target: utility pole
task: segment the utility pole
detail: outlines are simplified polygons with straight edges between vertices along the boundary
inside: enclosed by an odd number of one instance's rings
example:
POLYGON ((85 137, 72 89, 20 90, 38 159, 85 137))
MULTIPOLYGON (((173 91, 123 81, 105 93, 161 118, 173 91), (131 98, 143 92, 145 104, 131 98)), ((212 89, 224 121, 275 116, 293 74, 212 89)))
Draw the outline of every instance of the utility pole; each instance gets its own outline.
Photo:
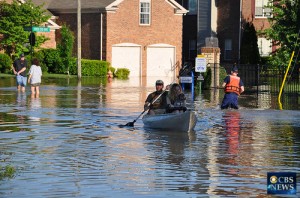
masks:
POLYGON ((78 79, 81 80, 81 0, 77 0, 77 5, 78 3, 77 8, 77 67, 78 75, 78 79))

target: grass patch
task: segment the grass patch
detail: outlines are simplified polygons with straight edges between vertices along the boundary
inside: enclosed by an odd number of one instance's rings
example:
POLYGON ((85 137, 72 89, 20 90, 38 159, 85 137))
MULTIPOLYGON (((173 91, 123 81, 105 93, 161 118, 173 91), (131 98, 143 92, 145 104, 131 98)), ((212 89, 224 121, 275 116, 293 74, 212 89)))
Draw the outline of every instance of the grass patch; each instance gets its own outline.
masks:
POLYGON ((15 174, 16 170, 13 166, 8 165, 4 167, 1 167, 0 165, 0 180, 4 179, 5 178, 13 178, 15 174))

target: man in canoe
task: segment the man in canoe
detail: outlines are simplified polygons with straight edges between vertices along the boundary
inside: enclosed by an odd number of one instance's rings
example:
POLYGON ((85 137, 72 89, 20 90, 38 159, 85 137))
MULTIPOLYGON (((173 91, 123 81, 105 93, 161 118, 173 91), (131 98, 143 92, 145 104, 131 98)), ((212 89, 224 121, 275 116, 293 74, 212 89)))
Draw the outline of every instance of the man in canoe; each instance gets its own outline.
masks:
POLYGON ((231 75, 226 76, 222 85, 222 87, 224 87, 225 94, 221 105, 221 109, 226 109, 230 107, 231 108, 238 109, 238 97, 243 91, 244 93, 244 85, 241 79, 237 76, 238 74, 238 69, 237 67, 233 67, 231 71, 231 75))
POLYGON ((145 102, 144 109, 145 110, 149 110, 148 113, 148 114, 153 115, 157 114, 161 114, 165 113, 165 110, 167 106, 166 98, 167 96, 167 92, 165 91, 163 91, 164 86, 164 82, 161 80, 157 80, 155 86, 156 84, 156 91, 149 94, 145 102))

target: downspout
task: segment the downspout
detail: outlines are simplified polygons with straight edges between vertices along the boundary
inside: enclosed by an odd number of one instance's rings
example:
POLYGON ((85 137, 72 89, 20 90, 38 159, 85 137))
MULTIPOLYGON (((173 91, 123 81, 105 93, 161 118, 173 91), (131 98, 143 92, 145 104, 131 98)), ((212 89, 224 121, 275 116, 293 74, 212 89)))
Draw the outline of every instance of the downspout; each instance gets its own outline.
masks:
POLYGON ((101 23, 100 26, 100 60, 103 60, 103 51, 102 53, 103 47, 103 14, 101 11, 100 18, 101 23))
POLYGON ((238 54, 238 66, 240 63, 240 56, 241 42, 241 35, 242 21, 242 1, 244 0, 240 0, 240 10, 239 25, 239 39, 238 54))

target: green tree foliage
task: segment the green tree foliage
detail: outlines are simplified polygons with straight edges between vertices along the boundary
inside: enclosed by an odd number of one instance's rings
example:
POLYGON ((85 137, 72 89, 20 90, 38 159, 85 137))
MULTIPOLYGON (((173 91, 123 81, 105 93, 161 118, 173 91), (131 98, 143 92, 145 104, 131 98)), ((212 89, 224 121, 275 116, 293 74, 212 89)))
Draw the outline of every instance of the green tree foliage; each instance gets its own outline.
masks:
POLYGON ((58 48, 61 58, 62 58, 63 66, 62 70, 69 73, 72 62, 73 64, 72 55, 74 43, 74 36, 71 30, 65 25, 63 25, 60 31, 61 37, 60 42, 59 40, 58 48))
MULTIPOLYGON (((29 46, 24 44, 29 43, 28 38, 30 32, 24 30, 24 27, 30 27, 31 25, 35 26, 39 26, 46 22, 50 17, 45 14, 45 10, 42 9, 42 5, 38 6, 34 5, 31 0, 24 2, 26 3, 21 3, 17 0, 13 0, 11 4, 6 3, 6 1, 0 1, 0 35, 2 35, 0 42, 0 49, 4 49, 6 53, 10 55, 23 52, 29 51, 29 46)), ((37 39, 36 45, 39 46, 48 39, 44 36, 36 36, 36 41, 37 39)))
POLYGON ((269 20, 271 27, 262 32, 267 38, 272 40, 275 45, 279 47, 274 53, 269 63, 274 66, 278 67, 283 65, 287 67, 292 52, 295 48, 299 49, 298 31, 300 30, 300 5, 299 1, 283 0, 278 0, 269 6, 272 10, 273 15, 269 20))
POLYGON ((0 72, 3 73, 9 73, 10 69, 11 71, 12 62, 11 58, 6 54, 0 53, 0 72))
POLYGON ((252 23, 250 22, 248 22, 244 25, 244 29, 241 44, 241 60, 240 60, 242 64, 255 64, 259 63, 260 59, 260 57, 257 42, 257 36, 256 31, 252 23))

